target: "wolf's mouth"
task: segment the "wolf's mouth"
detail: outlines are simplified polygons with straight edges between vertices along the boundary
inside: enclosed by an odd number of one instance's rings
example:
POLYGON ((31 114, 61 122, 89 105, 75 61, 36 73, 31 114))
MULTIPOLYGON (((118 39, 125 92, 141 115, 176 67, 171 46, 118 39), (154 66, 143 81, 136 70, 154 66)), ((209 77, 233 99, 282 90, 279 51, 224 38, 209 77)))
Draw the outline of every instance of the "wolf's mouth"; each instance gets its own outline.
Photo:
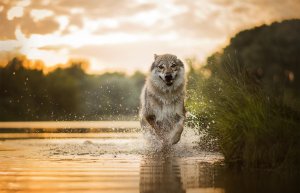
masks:
POLYGON ((166 82, 167 87, 168 86, 171 86, 173 84, 173 80, 172 82, 166 82))
POLYGON ((174 80, 172 79, 168 80, 165 81, 167 86, 171 86, 173 84, 174 80))
POLYGON ((160 75, 159 78, 165 82, 167 86, 169 86, 173 85, 174 80, 172 79, 168 80, 164 80, 160 75))

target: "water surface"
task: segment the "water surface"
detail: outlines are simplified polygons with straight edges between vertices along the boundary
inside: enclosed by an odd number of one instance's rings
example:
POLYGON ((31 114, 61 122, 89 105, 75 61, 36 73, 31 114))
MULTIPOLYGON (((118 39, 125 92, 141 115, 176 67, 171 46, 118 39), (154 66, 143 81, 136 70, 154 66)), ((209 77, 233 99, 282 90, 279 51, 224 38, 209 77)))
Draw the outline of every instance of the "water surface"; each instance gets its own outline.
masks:
POLYGON ((299 192, 294 178, 289 179, 284 176, 266 172, 257 172, 249 173, 232 171, 225 168, 223 162, 223 156, 219 153, 204 152, 197 148, 197 142, 200 138, 190 129, 186 129, 180 142, 169 151, 161 151, 144 143, 141 133, 135 131, 125 132, 115 131, 112 127, 110 132, 74 133, 0 133, 0 192, 79 192, 132 193, 136 192, 177 193, 185 192, 189 193, 260 192, 299 192))

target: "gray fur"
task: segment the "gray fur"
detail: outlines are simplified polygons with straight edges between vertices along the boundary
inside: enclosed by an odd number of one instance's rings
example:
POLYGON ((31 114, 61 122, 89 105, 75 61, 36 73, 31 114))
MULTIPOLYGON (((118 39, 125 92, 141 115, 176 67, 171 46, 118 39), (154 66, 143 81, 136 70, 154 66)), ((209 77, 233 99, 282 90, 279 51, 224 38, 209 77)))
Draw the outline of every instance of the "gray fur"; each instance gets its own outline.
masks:
POLYGON ((140 119, 141 125, 144 131, 148 131, 157 137, 164 144, 176 144, 180 139, 181 134, 183 130, 185 115, 184 101, 185 95, 185 75, 183 63, 174 55, 168 54, 162 55, 154 55, 154 61, 152 65, 141 95, 140 119))

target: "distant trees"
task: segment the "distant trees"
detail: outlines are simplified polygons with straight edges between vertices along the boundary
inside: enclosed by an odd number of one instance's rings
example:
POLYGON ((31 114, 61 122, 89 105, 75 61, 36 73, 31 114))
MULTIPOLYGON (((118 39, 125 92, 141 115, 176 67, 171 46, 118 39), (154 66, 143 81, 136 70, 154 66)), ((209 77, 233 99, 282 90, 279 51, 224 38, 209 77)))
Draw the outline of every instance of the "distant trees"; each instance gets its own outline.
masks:
POLYGON ((112 119, 122 116, 133 116, 137 114, 140 91, 144 82, 144 74, 137 72, 131 76, 120 73, 107 73, 100 75, 90 75, 85 73, 84 68, 86 68, 85 63, 76 61, 72 62, 70 66, 66 68, 58 68, 44 76, 42 70, 25 68, 24 64, 28 62, 26 58, 15 57, 4 67, 0 68, 0 121, 41 120, 89 120, 112 119))

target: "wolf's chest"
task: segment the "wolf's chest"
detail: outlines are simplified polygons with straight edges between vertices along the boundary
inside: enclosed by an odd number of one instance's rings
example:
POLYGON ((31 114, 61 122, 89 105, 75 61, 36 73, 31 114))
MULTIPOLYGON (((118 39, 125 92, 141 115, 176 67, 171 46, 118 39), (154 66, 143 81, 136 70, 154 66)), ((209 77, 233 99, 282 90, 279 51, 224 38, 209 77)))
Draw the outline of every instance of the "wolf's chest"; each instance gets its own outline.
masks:
POLYGON ((156 108, 154 109, 154 113, 156 117, 156 118, 158 121, 162 121, 167 119, 170 120, 168 119, 173 119, 176 115, 177 114, 181 115, 180 110, 180 105, 178 104, 168 104, 164 105, 160 106, 162 107, 156 108))

